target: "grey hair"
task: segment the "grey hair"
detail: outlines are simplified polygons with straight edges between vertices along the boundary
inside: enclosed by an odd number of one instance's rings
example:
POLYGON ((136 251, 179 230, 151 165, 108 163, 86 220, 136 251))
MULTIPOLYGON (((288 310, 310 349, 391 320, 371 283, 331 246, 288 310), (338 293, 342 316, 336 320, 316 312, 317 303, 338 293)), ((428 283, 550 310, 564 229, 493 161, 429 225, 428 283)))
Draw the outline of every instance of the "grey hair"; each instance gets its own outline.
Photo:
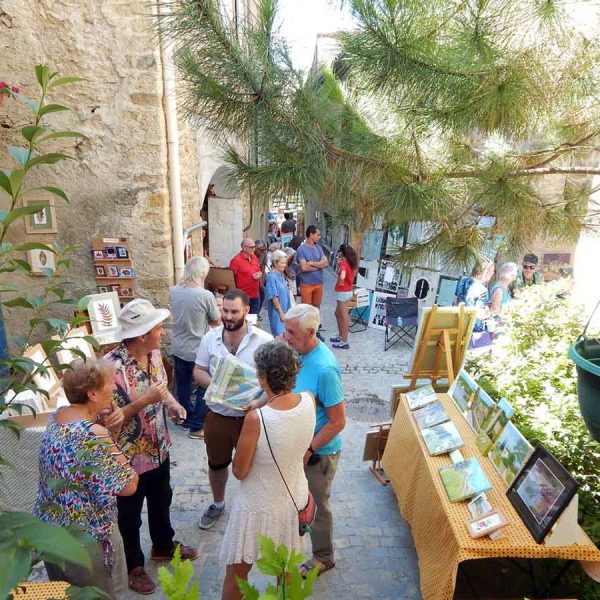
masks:
POLYGON ((295 305, 286 312, 285 316, 285 320, 293 320, 297 319, 302 329, 312 329, 316 332, 320 324, 320 314, 318 309, 312 305, 300 303, 295 305))
POLYGON ((291 390, 295 387, 297 374, 300 366, 298 356, 294 350, 284 342, 278 341, 272 341, 261 345, 255 352, 254 357, 255 367, 258 374, 265 377, 270 389, 275 393, 287 392, 291 390))
POLYGON ((180 281, 180 284, 190 281, 202 286, 209 271, 210 265, 207 259, 203 257, 197 256, 189 259, 184 268, 183 275, 180 281))
POLYGON ((513 262, 508 262, 501 265, 498 271, 498 280, 502 279, 507 280, 516 277, 518 273, 518 265, 513 262))
POLYGON ((274 242, 270 244, 268 249, 270 253, 280 249, 280 243, 278 242, 274 242))
POLYGON ((285 252, 281 250, 276 250, 272 253, 271 258, 271 263, 274 264, 284 259, 287 265, 287 256, 285 252))

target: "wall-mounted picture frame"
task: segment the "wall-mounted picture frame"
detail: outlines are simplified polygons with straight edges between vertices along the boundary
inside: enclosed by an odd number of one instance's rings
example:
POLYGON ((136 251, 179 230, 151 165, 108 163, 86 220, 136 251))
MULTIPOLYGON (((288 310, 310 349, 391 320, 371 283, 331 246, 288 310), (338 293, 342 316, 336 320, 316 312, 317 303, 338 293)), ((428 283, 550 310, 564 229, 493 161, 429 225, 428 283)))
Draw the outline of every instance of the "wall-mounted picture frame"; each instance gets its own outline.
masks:
POLYGON ((120 311, 120 305, 118 295, 116 291, 111 291, 106 293, 90 295, 85 298, 86 302, 85 305, 89 315, 90 323, 94 335, 100 344, 105 344, 117 341, 114 336, 119 327, 118 322, 118 315, 120 311))
POLYGON ((127 248, 123 246, 116 246, 115 251, 116 249, 116 257, 120 259, 125 259, 129 258, 129 256, 127 248))
POLYGON ((55 206, 53 198, 48 196, 29 196, 23 200, 23 207, 36 206, 40 206, 40 211, 27 215, 25 221, 25 230, 27 234, 45 234, 58 232, 55 206))
POLYGON ((122 267, 120 268, 119 269, 119 276, 125 278, 133 278, 133 269, 130 267, 122 267))
POLYGON ((542 444, 538 445, 517 475, 507 491, 506 495, 527 528, 537 543, 542 543, 552 527, 571 501, 577 491, 579 484, 567 470, 542 444))
POLYGON ((116 247, 112 246, 108 246, 104 248, 104 253, 106 257, 107 258, 117 258, 117 256, 116 247))
POLYGON ((49 275, 56 270, 56 263, 55 254, 49 250, 41 249, 33 249, 27 251, 27 260, 31 267, 32 274, 39 275, 49 275))
POLYGON ((96 276, 101 277, 105 277, 106 275, 106 270, 104 266, 98 265, 96 267, 95 265, 96 275, 96 276))
POLYGON ((110 277, 119 277, 119 268, 115 265, 108 265, 106 268, 107 276, 110 277))
POLYGON ((102 259, 104 258, 104 254, 102 250, 92 250, 92 255, 93 259, 97 260, 98 259, 102 259))

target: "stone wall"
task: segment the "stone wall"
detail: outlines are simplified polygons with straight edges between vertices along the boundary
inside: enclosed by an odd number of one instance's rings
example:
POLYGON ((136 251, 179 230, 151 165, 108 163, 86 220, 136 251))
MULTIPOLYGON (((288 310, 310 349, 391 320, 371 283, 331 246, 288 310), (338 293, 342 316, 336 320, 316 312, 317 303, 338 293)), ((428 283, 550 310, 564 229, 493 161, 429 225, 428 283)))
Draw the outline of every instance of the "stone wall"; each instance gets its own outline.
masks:
MULTIPOLYGON (((43 62, 62 74, 84 77, 85 81, 56 90, 51 100, 71 106, 74 112, 53 114, 48 120, 52 125, 79 130, 89 139, 64 145, 64 149, 78 159, 44 169, 44 176, 30 182, 60 185, 71 198, 70 205, 57 200, 58 236, 27 236, 38 241, 57 241, 62 244, 78 244, 69 275, 75 283, 75 296, 96 291, 89 241, 92 236, 124 236, 130 239, 135 272, 134 295, 147 298, 161 306, 167 305, 169 285, 173 282, 173 262, 167 170, 167 154, 161 61, 150 3, 142 1, 106 0, 102 2, 75 2, 71 0, 4 0, 0 7, 0 78, 19 86, 26 95, 37 95, 33 66, 43 62)), ((199 220, 198 162, 194 132, 181 122, 180 135, 181 176, 185 227, 199 220)), ((4 142, 19 140, 17 128, 22 126, 25 112, 11 99, 0 108, 0 153, 4 149, 4 142)), ((0 166, 13 167, 8 156, 0 154, 0 166)), ((8 330, 19 329, 18 319, 8 319, 8 330)), ((26 237, 19 225, 19 238, 26 237)), ((0 199, 4 206, 6 195, 0 199)))

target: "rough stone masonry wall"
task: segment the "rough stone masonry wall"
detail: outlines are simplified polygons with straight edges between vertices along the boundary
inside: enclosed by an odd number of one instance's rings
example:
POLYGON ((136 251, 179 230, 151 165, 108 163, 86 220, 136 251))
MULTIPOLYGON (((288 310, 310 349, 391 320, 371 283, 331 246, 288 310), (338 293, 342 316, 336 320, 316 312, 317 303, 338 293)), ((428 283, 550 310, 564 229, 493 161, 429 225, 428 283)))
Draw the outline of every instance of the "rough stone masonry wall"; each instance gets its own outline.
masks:
MULTIPOLYGON (((58 236, 28 236, 37 241, 57 241, 63 244, 78 244, 70 274, 76 283, 74 293, 78 296, 97 291, 89 247, 91 236, 127 236, 130 240, 135 273, 134 296, 147 298, 161 306, 166 305, 173 274, 165 126, 161 65, 151 5, 143 0, 1 0, 0 5, 0 78, 19 86, 26 95, 35 92, 34 65, 44 62, 62 74, 84 77, 86 81, 59 89, 52 99, 73 107, 74 112, 53 114, 51 124, 81 131, 89 138, 77 144, 73 140, 65 145, 65 150, 79 159, 44 168, 48 177, 40 177, 37 181, 61 186, 72 200, 69 206, 57 199, 58 236)), ((184 130, 181 142, 185 227, 195 221, 194 210, 198 211, 197 162, 193 133, 184 130)), ((12 99, 0 107, 0 166, 13 166, 4 151, 5 141, 19 141, 18 130, 26 113, 12 99)), ((9 333, 19 329, 19 319, 7 318, 9 333)), ((23 226, 19 225, 19 238, 25 238, 23 226)))

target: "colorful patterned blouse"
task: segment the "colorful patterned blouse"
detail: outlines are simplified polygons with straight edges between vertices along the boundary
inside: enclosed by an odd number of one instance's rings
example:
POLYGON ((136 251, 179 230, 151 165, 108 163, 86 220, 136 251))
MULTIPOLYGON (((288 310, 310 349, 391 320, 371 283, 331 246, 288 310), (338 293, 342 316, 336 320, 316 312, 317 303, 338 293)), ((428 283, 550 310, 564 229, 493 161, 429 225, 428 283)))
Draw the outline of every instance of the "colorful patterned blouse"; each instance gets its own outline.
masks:
POLYGON ((110 537, 117 520, 116 495, 135 477, 132 469, 120 463, 107 448, 107 440, 103 440, 90 430, 92 423, 86 420, 80 420, 70 423, 60 424, 50 417, 40 450, 40 478, 34 512, 43 521, 63 526, 74 525, 79 526, 94 537, 102 546, 106 566, 112 566, 112 548, 110 537), (65 485, 56 486, 57 480, 61 480, 65 485))
MULTIPOLYGON (((119 444, 124 452, 130 459, 138 475, 157 468, 167 457, 171 441, 166 422, 163 403, 159 402, 148 406, 124 423, 119 440, 119 444)), ((160 350, 155 350, 150 353, 148 371, 144 370, 134 358, 129 355, 126 345, 122 343, 104 357, 113 363, 117 370, 115 381, 117 388, 114 394, 114 399, 118 406, 123 407, 143 395, 152 384, 167 381, 160 350)))

